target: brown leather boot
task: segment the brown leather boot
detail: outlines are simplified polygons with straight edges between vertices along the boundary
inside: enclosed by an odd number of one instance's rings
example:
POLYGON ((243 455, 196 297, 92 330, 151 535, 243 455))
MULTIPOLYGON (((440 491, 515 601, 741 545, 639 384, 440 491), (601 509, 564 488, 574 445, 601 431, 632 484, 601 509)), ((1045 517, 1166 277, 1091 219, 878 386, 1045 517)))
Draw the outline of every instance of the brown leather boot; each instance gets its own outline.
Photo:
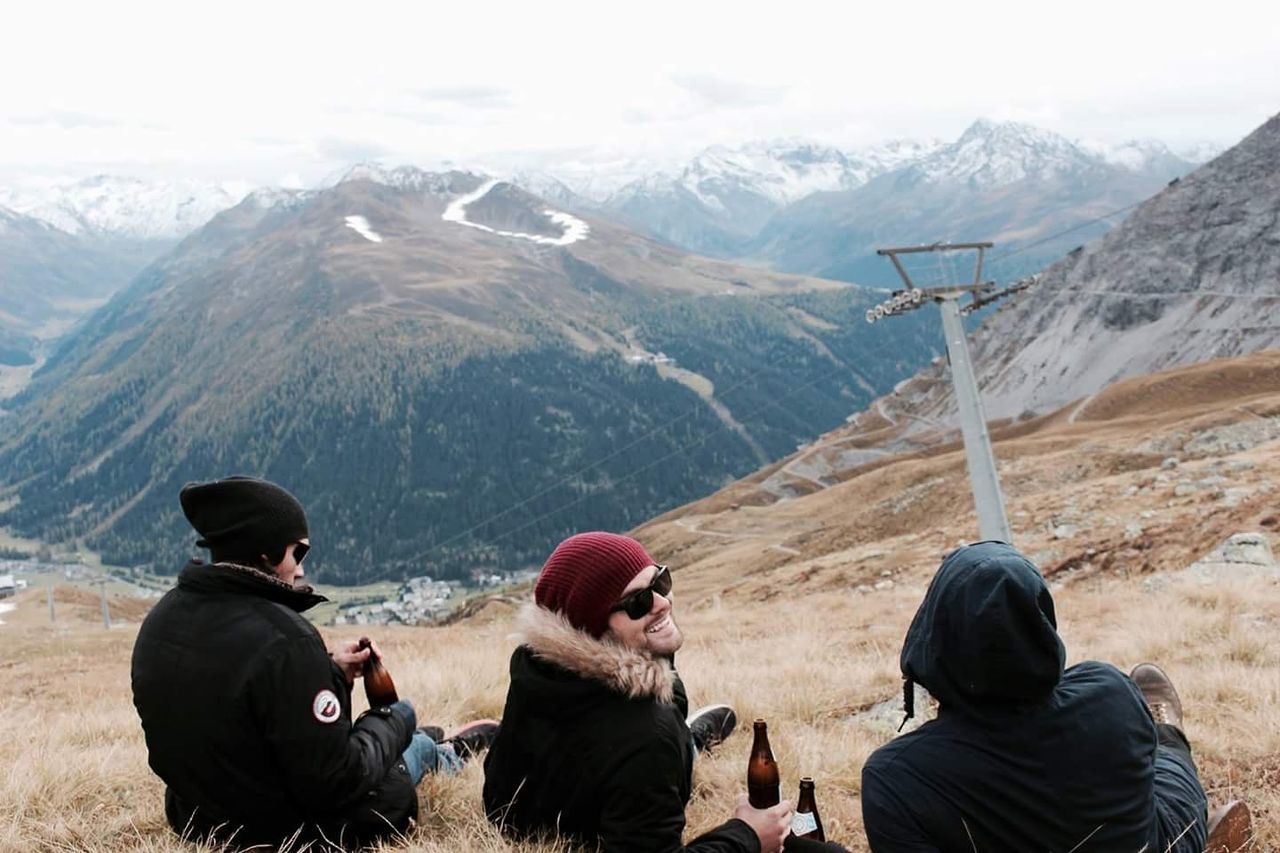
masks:
POLYGON ((1140 689, 1155 721, 1182 729, 1182 706, 1177 693, 1169 678, 1158 666, 1148 663, 1142 663, 1135 667, 1129 675, 1140 689))
POLYGON ((1243 801, 1234 801, 1217 809, 1210 815, 1208 827, 1209 830, 1205 853, 1234 853, 1245 850, 1252 838, 1251 817, 1249 809, 1243 801))

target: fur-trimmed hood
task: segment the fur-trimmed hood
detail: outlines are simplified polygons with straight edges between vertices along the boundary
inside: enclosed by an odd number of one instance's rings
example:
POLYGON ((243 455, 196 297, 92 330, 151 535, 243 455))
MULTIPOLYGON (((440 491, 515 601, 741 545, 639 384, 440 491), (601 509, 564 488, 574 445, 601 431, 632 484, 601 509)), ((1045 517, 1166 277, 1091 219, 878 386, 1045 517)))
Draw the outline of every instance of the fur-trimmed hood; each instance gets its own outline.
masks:
POLYGON ((515 638, 520 644, 528 647, 537 659, 548 662, 584 678, 603 684, 612 691, 633 699, 649 697, 666 704, 673 703, 676 675, 671 661, 625 647, 605 638, 597 639, 571 625, 563 616, 529 602, 522 608, 517 617, 515 638))

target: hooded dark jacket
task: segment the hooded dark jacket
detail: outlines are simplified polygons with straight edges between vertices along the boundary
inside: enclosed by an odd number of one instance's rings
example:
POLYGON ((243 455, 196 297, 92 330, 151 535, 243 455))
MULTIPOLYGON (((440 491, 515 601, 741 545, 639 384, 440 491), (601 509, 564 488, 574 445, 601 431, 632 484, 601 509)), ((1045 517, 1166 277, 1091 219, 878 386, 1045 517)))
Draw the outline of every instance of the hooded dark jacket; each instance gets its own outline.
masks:
POLYGON ((151 767, 166 784, 166 816, 174 830, 191 838, 234 839, 233 846, 276 845, 298 833, 302 842, 322 836, 350 847, 406 828, 417 811, 416 793, 401 757, 411 738, 415 722, 403 706, 376 709, 351 722, 351 692, 342 670, 332 661, 316 628, 299 614, 324 599, 305 588, 295 588, 261 572, 234 564, 192 562, 181 572, 176 588, 167 593, 143 620, 132 657, 132 695, 143 726, 151 767))
POLYGON ((1050 593, 1037 568, 1008 544, 986 541, 954 552, 941 565, 908 631, 900 659, 904 677, 927 688, 940 704, 938 718, 878 749, 867 762, 862 773, 862 803, 866 833, 874 853, 942 851, 954 853, 1017 851, 1168 851, 1186 851, 1202 851, 1204 800, 1191 762, 1157 754, 1157 730, 1136 684, 1112 666, 1090 660, 1067 669, 1050 593), (1170 781, 1171 773, 1174 790, 1199 792, 1181 799, 1162 796, 1170 781))
POLYGON ((693 750, 686 720, 687 700, 683 686, 670 663, 575 630, 562 616, 530 604, 520 615, 521 644, 510 659, 511 682, 499 733, 485 760, 484 805, 489 818, 503 828, 521 836, 563 835, 610 853, 674 853, 687 850, 699 853, 759 853, 758 839, 748 824, 735 819, 683 846, 684 810, 690 796, 693 750))

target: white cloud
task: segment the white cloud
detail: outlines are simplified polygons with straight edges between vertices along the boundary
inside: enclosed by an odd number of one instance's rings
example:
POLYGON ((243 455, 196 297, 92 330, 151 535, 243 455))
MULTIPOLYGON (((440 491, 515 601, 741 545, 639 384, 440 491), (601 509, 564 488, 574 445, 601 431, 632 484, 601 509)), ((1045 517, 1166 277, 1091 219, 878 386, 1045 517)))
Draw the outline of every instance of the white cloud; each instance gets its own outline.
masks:
POLYGON ((1206 138, 1232 143, 1280 108, 1280 6, 1243 0, 1220 0, 1207 15, 1202 4, 1081 0, 1069 7, 982 0, 959 14, 954 3, 821 5, 659 0, 638 6, 593 3, 383 4, 377 16, 354 16, 348 3, 231 1, 209 6, 128 0, 110 4, 52 1, 10 8, 0 39, 0 78, 10 82, 0 109, 0 174, 104 170, 273 181, 286 172, 308 182, 367 157, 429 165, 445 160, 475 162, 503 154, 605 149, 631 156, 667 157, 719 142, 797 134, 849 146, 896 136, 954 136, 977 115, 1027 120, 1071 136, 1117 141, 1136 136, 1156 136, 1176 145, 1206 138))

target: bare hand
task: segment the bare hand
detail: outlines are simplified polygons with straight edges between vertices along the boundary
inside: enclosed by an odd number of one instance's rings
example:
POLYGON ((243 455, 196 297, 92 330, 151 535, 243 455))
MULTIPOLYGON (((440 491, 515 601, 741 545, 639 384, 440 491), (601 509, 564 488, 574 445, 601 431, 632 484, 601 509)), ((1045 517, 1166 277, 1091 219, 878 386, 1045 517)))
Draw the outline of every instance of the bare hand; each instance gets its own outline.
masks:
POLYGON ((779 853, 791 826, 792 806, 789 801, 784 800, 777 805, 766 809, 756 809, 750 805, 748 797, 744 794, 737 801, 733 816, 749 825, 760 841, 761 853, 779 853))
POLYGON ((362 648, 357 640, 346 644, 331 653, 333 660, 343 671, 349 684, 353 684, 355 679, 362 676, 364 664, 372 653, 381 656, 376 644, 371 643, 372 651, 368 648, 362 648))

